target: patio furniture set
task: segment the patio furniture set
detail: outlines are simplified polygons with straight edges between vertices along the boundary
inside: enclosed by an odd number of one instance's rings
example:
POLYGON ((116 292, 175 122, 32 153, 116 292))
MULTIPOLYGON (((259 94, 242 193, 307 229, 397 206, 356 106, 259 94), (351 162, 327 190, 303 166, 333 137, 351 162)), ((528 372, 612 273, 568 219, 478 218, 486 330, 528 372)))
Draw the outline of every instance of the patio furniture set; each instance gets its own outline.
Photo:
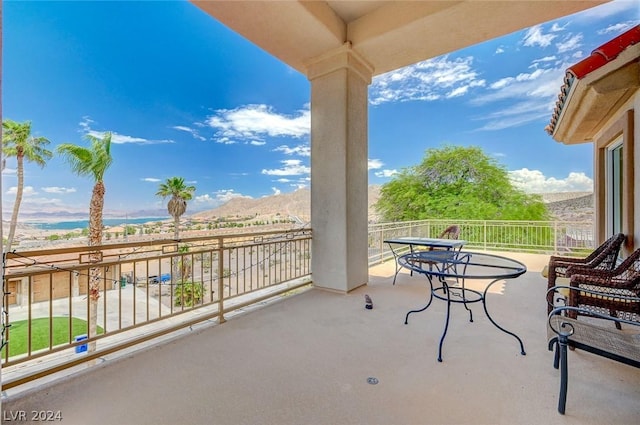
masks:
POLYGON ((521 354, 526 355, 523 343, 519 336, 498 324, 491 315, 487 307, 487 293, 496 282, 515 278, 525 273, 527 269, 523 263, 506 257, 477 252, 461 250, 466 241, 459 239, 460 231, 459 226, 453 225, 446 228, 438 238, 424 238, 406 237, 386 240, 396 260, 396 269, 393 282, 395 284, 398 273, 403 268, 426 276, 430 285, 429 298, 424 307, 409 311, 404 318, 407 325, 410 314, 426 311, 435 299, 447 302, 445 325, 439 344, 437 361, 442 362, 443 344, 449 328, 451 304, 462 304, 469 313, 469 321, 473 323, 473 314, 467 305, 480 302, 488 319, 499 330, 514 337, 519 344, 521 354), (484 282, 484 290, 471 289, 465 286, 466 278, 484 282), (405 253, 407 245, 410 251, 405 253))
MULTIPOLYGON (((586 257, 582 258, 559 256, 552 256, 542 273, 547 279, 547 330, 549 351, 554 351, 554 368, 561 370, 558 413, 565 414, 568 383, 568 351, 579 349, 632 366, 640 368, 640 248, 620 261, 619 255, 626 236, 620 233, 611 237, 586 257)), ((527 272, 524 264, 505 257, 461 250, 466 241, 458 240, 460 231, 458 226, 450 226, 437 239, 406 237, 386 240, 396 260, 396 268, 393 285, 401 268, 426 275, 430 285, 430 297, 425 307, 407 312, 405 319, 406 325, 410 314, 427 310, 434 298, 447 302, 445 327, 439 343, 438 361, 442 362, 442 346, 447 333, 451 303, 463 304, 473 323, 473 315, 467 304, 481 302, 486 315, 495 327, 512 336, 519 342, 522 356, 526 354, 521 339, 495 322, 487 310, 486 293, 495 282, 517 277, 527 272), (465 279, 485 279, 487 283, 484 292, 465 288, 465 279)))

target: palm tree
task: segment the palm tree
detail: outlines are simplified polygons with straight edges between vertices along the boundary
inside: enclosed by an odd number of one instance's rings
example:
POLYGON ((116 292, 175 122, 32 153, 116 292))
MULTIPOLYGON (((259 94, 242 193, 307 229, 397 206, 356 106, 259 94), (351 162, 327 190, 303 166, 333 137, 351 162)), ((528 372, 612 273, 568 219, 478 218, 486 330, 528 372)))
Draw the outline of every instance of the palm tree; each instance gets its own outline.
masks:
POLYGON ((45 148, 50 142, 46 137, 35 137, 31 135, 31 122, 27 121, 22 123, 18 123, 11 120, 7 120, 2 123, 3 131, 2 141, 3 155, 6 157, 16 157, 17 161, 17 188, 15 201, 13 207, 8 237, 5 252, 10 252, 15 234, 20 205, 22 200, 24 185, 24 160, 35 163, 41 167, 46 166, 46 161, 53 156, 52 152, 45 148))
MULTIPOLYGON (((72 144, 62 144, 57 147, 57 151, 66 159, 74 173, 80 176, 90 176, 95 180, 89 209, 89 246, 98 246, 102 244, 103 228, 103 213, 105 189, 103 178, 106 171, 112 163, 113 159, 110 152, 111 140, 111 132, 106 132, 101 139, 91 135, 86 136, 91 145, 90 149, 72 144)), ((90 302, 89 337, 96 335, 97 315, 97 302, 100 296, 100 269, 94 266, 89 272, 89 296, 90 302)), ((96 263, 100 260, 99 252, 92 252, 88 261, 96 263)), ((95 342, 89 345, 90 350, 95 350, 95 342)))
POLYGON ((196 189, 195 186, 187 186, 185 183, 184 178, 178 177, 168 178, 164 183, 161 183, 157 192, 156 195, 164 198, 171 197, 167 205, 168 212, 174 219, 174 239, 179 239, 179 219, 186 211, 187 205, 187 201, 191 200, 196 189))

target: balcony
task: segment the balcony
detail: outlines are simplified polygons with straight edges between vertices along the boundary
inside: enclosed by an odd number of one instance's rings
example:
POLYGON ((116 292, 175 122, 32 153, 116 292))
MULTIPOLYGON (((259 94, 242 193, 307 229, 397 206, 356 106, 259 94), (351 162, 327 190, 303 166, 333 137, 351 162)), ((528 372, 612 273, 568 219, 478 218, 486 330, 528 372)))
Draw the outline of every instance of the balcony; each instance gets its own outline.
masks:
POLYGON ((552 354, 546 347, 545 281, 539 273, 549 256, 513 252, 504 254, 528 264, 528 272, 514 280, 496 285, 486 301, 494 319, 523 338, 527 355, 522 357, 516 340, 493 327, 479 307, 474 305, 474 323, 470 323, 462 306, 453 306, 452 318, 443 350, 443 364, 436 361, 438 343, 444 323, 445 302, 434 302, 427 311, 413 315, 408 325, 403 324, 406 311, 424 304, 427 296, 426 278, 401 272, 395 287, 391 283, 395 269, 391 260, 371 267, 369 284, 346 294, 307 288, 294 295, 263 303, 261 307, 228 317, 224 325, 208 321, 166 337, 162 343, 139 345, 127 351, 106 355, 98 359, 99 365, 51 382, 36 381, 8 390, 2 403, 5 415, 23 411, 59 411, 67 424, 165 424, 176 423, 255 424, 423 424, 536 423, 625 424, 637 423, 640 416, 640 370, 579 351, 569 353, 570 383, 566 416, 556 413, 559 374, 552 366, 552 354), (364 293, 371 295, 374 309, 364 309, 364 293), (377 378, 377 384, 368 383, 369 378, 377 378))

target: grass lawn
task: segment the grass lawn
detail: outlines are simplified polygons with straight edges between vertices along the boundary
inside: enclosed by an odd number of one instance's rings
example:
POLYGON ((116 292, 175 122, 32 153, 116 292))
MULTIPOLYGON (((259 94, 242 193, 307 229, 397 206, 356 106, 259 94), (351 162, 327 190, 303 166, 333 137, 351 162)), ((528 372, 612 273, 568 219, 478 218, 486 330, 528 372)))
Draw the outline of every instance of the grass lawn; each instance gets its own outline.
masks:
MULTIPOLYGON (((12 322, 9 330, 9 342, 10 357, 27 353, 28 349, 28 320, 12 322)), ((49 318, 40 318, 32 320, 31 338, 32 342, 32 352, 49 347, 49 318)), ((53 317, 53 346, 64 344, 69 342, 69 317, 53 317)), ((72 341, 75 336, 87 334, 87 321, 77 318, 72 318, 72 341)), ((104 332, 103 328, 98 326, 97 333, 100 334, 104 332)), ((1 350, 2 359, 5 355, 5 347, 1 350)))

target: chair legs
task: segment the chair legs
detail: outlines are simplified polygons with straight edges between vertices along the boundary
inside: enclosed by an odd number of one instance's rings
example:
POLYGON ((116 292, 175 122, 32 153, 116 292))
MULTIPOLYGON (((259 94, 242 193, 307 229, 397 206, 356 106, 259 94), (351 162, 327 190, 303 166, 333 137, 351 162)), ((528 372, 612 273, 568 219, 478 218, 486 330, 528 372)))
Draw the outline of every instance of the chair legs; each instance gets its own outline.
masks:
MULTIPOLYGON (((556 357, 560 356, 559 357, 560 369, 560 391, 558 403, 558 412, 564 415, 565 413, 566 402, 568 383, 568 370, 567 347, 567 341, 566 337, 560 337, 557 344, 556 351, 556 357)), ((557 361, 554 359, 554 363, 557 361)))

